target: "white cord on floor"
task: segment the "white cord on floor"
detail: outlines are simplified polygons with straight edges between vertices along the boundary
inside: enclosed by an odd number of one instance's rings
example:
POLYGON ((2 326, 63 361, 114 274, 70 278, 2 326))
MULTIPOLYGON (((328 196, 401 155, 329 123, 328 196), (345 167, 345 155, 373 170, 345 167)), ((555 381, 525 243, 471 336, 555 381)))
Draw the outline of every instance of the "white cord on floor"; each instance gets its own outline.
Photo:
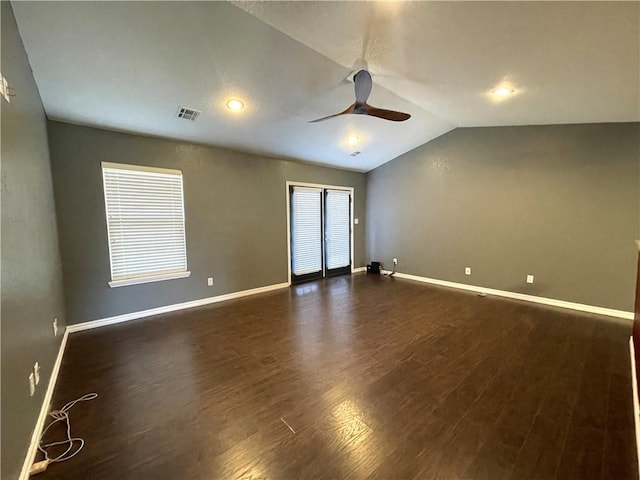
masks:
POLYGON ((79 402, 95 399, 99 395, 96 393, 88 393, 77 399, 67 403, 59 410, 53 410, 48 414, 54 419, 43 431, 37 448, 46 456, 44 460, 33 465, 31 473, 33 474, 43 472, 50 463, 66 461, 78 454, 83 447, 85 442, 82 438, 71 436, 69 410, 79 402), (48 430, 55 424, 62 421, 66 422, 67 439, 65 440, 43 444, 44 437, 48 430), (54 458, 50 458, 48 454, 47 448, 68 444, 68 448, 61 454, 54 458), (74 444, 78 445, 74 452, 74 444))

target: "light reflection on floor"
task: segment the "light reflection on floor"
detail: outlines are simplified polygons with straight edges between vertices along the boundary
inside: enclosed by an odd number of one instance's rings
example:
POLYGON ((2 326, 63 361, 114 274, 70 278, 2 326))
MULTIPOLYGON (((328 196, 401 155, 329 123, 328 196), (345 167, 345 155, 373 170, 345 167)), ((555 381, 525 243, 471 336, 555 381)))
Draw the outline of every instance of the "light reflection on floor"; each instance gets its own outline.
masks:
POLYGON ((352 466, 352 470, 366 475, 372 464, 371 460, 380 445, 374 431, 367 423, 365 413, 358 407, 357 400, 358 388, 353 388, 349 374, 349 365, 353 364, 355 351, 354 323, 357 319, 353 308, 358 308, 350 296, 351 280, 348 276, 325 281, 321 280, 299 285, 293 287, 294 294, 298 299, 293 307, 295 311, 297 344, 302 347, 295 351, 300 369, 311 384, 326 381, 334 383, 333 395, 323 398, 324 410, 327 414, 325 418, 317 420, 323 423, 328 445, 335 445, 337 455, 343 456, 352 466), (321 295, 307 295, 318 291, 322 286, 321 295))
POLYGON ((360 470, 364 468, 371 469, 377 466, 371 459, 381 458, 377 453, 378 445, 375 432, 367 423, 365 413, 359 409, 355 401, 351 399, 347 399, 333 407, 331 411, 332 415, 331 421, 333 422, 332 429, 334 435, 338 443, 337 447, 352 464, 352 471, 364 474, 370 473, 360 470))

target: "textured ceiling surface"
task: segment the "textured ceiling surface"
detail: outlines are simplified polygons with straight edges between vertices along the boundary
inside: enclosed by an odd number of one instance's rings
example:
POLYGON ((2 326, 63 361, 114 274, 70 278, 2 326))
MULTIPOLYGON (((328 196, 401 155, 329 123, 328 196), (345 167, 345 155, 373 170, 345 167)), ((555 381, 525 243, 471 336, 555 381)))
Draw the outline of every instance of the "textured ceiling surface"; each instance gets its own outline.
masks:
POLYGON ((13 8, 46 112, 51 119, 225 147, 267 155, 302 160, 365 172, 458 126, 477 126, 640 121, 640 2, 66 2, 12 2, 13 8), (310 120, 342 111, 354 101, 353 84, 346 80, 351 72, 366 65, 375 79, 370 104, 412 114, 410 121, 396 123, 358 115, 350 115, 311 125, 310 120), (203 111, 195 123, 175 117, 179 104, 203 111), (500 102, 489 92, 505 82, 517 91, 500 102), (247 106, 240 113, 231 113, 224 107, 228 98, 240 98, 247 106), (355 147, 345 142, 350 134, 361 139, 355 147))

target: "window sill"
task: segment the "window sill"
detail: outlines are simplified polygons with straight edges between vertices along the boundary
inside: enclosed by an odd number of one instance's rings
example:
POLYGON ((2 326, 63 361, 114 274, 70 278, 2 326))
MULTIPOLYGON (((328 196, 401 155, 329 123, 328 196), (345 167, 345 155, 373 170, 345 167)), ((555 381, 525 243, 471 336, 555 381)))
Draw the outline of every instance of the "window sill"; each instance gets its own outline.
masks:
POLYGON ((189 277, 191 273, 190 271, 186 271, 182 272, 177 272, 168 274, 145 277, 141 277, 128 279, 118 280, 108 282, 108 284, 111 288, 155 282, 189 277))

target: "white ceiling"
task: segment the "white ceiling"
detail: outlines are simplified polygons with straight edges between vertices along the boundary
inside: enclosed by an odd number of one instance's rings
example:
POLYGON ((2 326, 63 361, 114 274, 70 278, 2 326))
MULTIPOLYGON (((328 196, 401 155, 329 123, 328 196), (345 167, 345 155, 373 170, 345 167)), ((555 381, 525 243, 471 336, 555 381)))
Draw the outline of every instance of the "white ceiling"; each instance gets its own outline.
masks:
POLYGON ((188 141, 364 171, 368 171, 458 126, 475 126, 640 121, 640 2, 236 2, 11 2, 47 115, 53 119, 188 141), (344 79, 365 62, 375 78, 370 104, 409 113, 413 118, 401 124, 358 115, 344 116, 313 125, 307 121, 338 112, 353 103, 353 85, 344 79), (516 95, 498 102, 487 92, 506 81, 517 89, 516 95), (204 111, 195 123, 174 117, 179 104, 204 111), (223 106, 230 97, 241 98, 248 106, 239 114, 232 114, 223 106), (353 133, 362 139, 356 147, 346 145, 345 138, 353 133), (348 156, 354 149, 363 152, 357 157, 348 156))

